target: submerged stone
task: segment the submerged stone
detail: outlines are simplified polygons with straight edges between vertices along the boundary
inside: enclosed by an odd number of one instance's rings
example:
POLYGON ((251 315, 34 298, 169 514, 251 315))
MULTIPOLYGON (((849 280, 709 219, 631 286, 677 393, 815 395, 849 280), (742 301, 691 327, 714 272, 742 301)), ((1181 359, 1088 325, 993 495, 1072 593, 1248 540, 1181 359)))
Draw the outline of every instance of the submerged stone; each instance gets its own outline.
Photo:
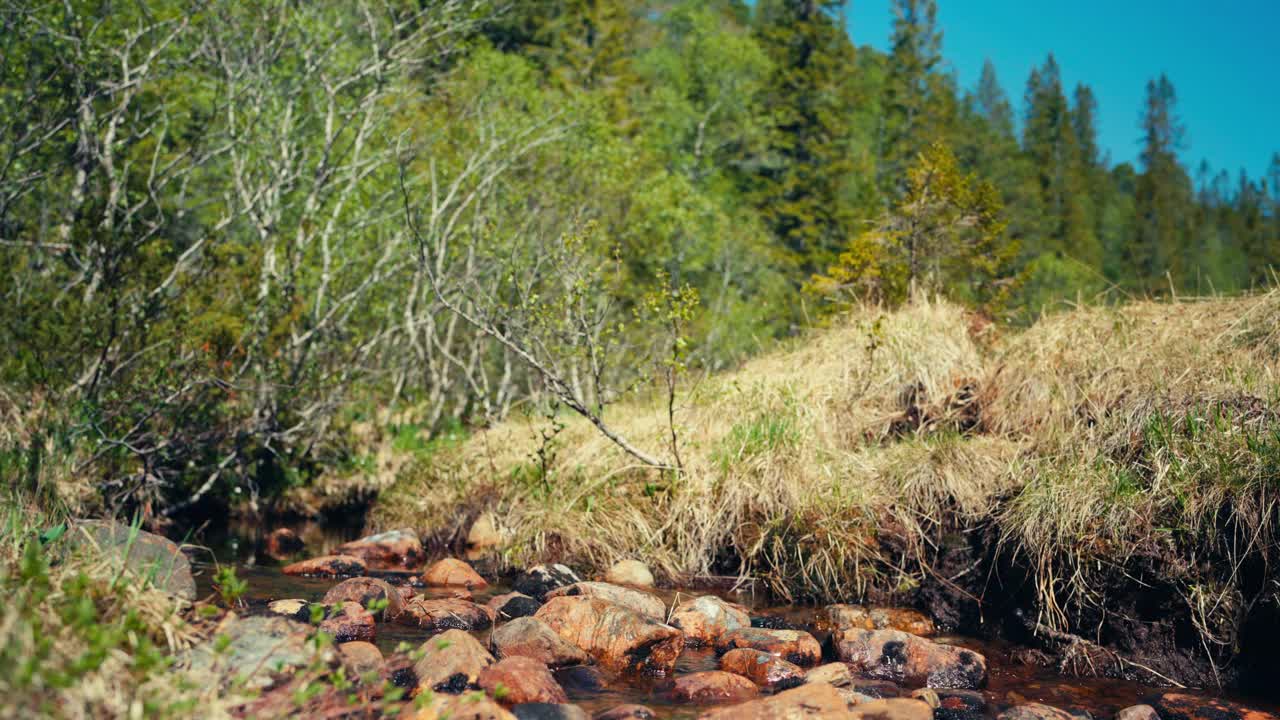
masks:
POLYGON ((805 682, 805 671, 798 666, 772 654, 751 648, 739 648, 727 652, 720 660, 721 669, 747 678, 758 685, 782 689, 794 687, 805 682))
POLYGON ((843 632, 836 639, 836 649, 840 659, 849 663, 854 671, 873 678, 887 680, 912 686, 970 689, 982 687, 986 680, 986 660, 982 655, 971 650, 937 643, 904 632, 893 630, 866 630, 856 629, 843 632))
POLYGON ((758 696, 759 690, 751 680, 738 674, 722 671, 703 671, 677 677, 671 689, 671 696, 675 701, 702 704, 713 704, 743 701, 758 696))
POLYGON ((281 571, 287 575, 322 577, 361 576, 366 573, 367 568, 364 561, 356 557, 347 555, 329 555, 309 559, 293 563, 284 567, 281 571))

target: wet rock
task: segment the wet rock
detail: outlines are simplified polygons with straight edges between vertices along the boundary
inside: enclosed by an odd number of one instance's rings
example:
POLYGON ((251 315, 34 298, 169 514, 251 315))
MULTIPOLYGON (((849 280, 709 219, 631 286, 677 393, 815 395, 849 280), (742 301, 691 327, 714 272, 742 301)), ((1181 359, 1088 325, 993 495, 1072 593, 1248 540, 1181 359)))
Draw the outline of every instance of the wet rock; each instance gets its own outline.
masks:
POLYGON ((462 695, 440 694, 433 695, 413 716, 413 720, 517 720, 515 715, 479 692, 462 695))
POLYGON ((478 684, 500 703, 508 706, 526 703, 568 703, 568 698, 545 664, 527 657, 515 656, 502 659, 487 667, 480 673, 478 684))
POLYGON ((279 560, 285 559, 302 552, 306 547, 303 541, 292 529, 281 527, 271 532, 266 538, 265 551, 269 557, 279 560))
POLYGON ((338 647, 341 663, 346 670, 349 678, 362 678, 379 674, 384 666, 384 658, 380 650, 370 642, 362 641, 343 642, 338 647))
POLYGON ((653 720, 657 717, 653 710, 643 705, 628 704, 618 706, 595 715, 593 720, 653 720))
POLYGON ((419 647, 421 658, 413 665, 419 691, 426 689, 448 693, 461 693, 476 686, 481 672, 495 662, 493 656, 471 635, 461 630, 451 629, 430 638, 419 647))
POLYGON ((322 577, 363 576, 367 571, 366 563, 357 557, 345 555, 328 555, 296 562, 284 567, 281 571, 286 575, 322 577))
POLYGON ((466 562, 453 558, 445 558, 429 566, 423 574, 422 579, 426 585, 434 587, 460 587, 468 589, 481 589, 487 587, 488 583, 466 562))
POLYGON ((164 537, 109 520, 77 520, 67 535, 68 546, 74 549, 88 548, 98 557, 108 561, 119 572, 124 572, 136 578, 149 580, 156 587, 175 596, 191 601, 196 599, 196 588, 189 561, 182 553, 178 545, 164 537))
POLYGON ((609 583, 642 587, 653 587, 655 583, 652 573, 647 565, 637 560, 623 560, 613 565, 606 573, 605 581, 609 583))
POLYGON ((599 598, 627 608, 660 622, 665 621, 666 606, 659 598, 649 593, 602 582, 580 582, 550 591, 544 596, 549 600, 555 597, 569 597, 582 596, 599 598))
POLYGON ((837 634, 852 629, 876 630, 881 629, 894 629, 920 636, 929 636, 935 634, 936 630, 933 622, 925 615, 915 610, 898 608, 868 608, 858 605, 836 604, 825 607, 820 614, 818 626, 837 634))
POLYGON ((345 580, 332 588, 327 592, 322 601, 325 605, 336 605, 346 602, 354 602, 365 608, 369 608, 374 603, 385 604, 385 608, 373 614, 376 618, 391 621, 398 617, 404 610, 404 601, 400 592, 386 581, 378 578, 359 577, 345 580))
POLYGON ((600 669, 590 666, 570 666, 557 670, 553 673, 560 685, 570 691, 577 692, 594 693, 607 689, 610 679, 600 669))
POLYGON ((398 652, 386 658, 384 662, 381 675, 385 682, 392 686, 409 691, 415 690, 417 686, 417 677, 414 671, 414 661, 406 654, 398 652))
POLYGON ((276 683, 278 675, 309 666, 317 660, 326 664, 337 663, 337 653, 330 648, 318 649, 310 639, 313 630, 310 626, 280 616, 262 616, 245 618, 229 615, 213 632, 210 639, 192 649, 187 655, 187 664, 193 670, 212 673, 227 678, 237 678, 253 688, 266 688, 276 683))
POLYGON ((986 662, 983 656, 971 650, 940 644, 898 630, 867 630, 856 629, 846 631, 837 636, 836 649, 840 659, 850 664, 855 672, 874 678, 888 680, 906 685, 967 689, 979 688, 986 682, 986 662))
POLYGON ((336 610, 320 623, 320 630, 329 633, 339 643, 359 640, 364 641, 372 641, 375 636, 375 620, 373 615, 357 602, 344 602, 336 610))
POLYGON ((739 648, 728 652, 720 659, 720 666, 722 670, 744 676, 758 685, 783 689, 794 687, 804 682, 805 672, 798 666, 764 651, 747 648, 739 648))
POLYGON ((520 656, 529 658, 553 667, 559 667, 589 663, 590 657, 584 651, 563 638, 547 624, 534 617, 522 617, 500 626, 493 632, 491 640, 498 655, 503 658, 520 656))
POLYGON ((376 570, 394 571, 398 570, 413 571, 420 567, 426 560, 426 555, 416 533, 408 529, 399 529, 368 536, 342 545, 335 549, 335 554, 354 556, 364 561, 369 568, 376 570))
POLYGON ((488 628, 493 624, 493 611, 488 608, 466 600, 446 598, 427 598, 419 596, 405 603, 403 611, 396 618, 396 623, 422 628, 431 632, 453 629, 472 631, 488 628))
POLYGON ((1236 703, 1220 699, 1203 697, 1179 692, 1170 692, 1158 696, 1152 704, 1162 720, 1277 720, 1275 714, 1255 709, 1236 703))
POLYGON ((564 639, 585 651, 604 665, 616 670, 635 670, 656 674, 669 674, 684 647, 684 637, 678 630, 623 607, 599 598, 578 596, 551 598, 534 616, 548 625, 564 639))
POLYGON ((467 545, 472 549, 479 550, 500 546, 502 540, 494 514, 490 512, 485 512, 480 515, 470 528, 466 541, 467 545))
POLYGON ((750 627, 751 619, 745 607, 725 601, 718 597, 707 595, 680 603, 673 609, 670 623, 681 630, 692 645, 714 645, 721 636, 727 631, 750 627))
POLYGON ((675 701, 702 704, 711 704, 744 701, 758 696, 759 690, 752 681, 740 675, 723 671, 703 671, 677 677, 669 693, 675 701))
POLYGON ((283 599, 270 602, 267 606, 269 612, 291 618, 300 622, 310 622, 310 603, 301 599, 283 599))
POLYGON ((807 666, 815 664, 821 660, 821 647, 815 638, 807 632, 795 630, 776 630, 753 628, 741 628, 727 632, 721 636, 716 645, 717 651, 723 653, 739 648, 749 648, 763 651, 784 659, 796 665, 807 666))
POLYGON ((927 702, 933 710, 934 720, 980 720, 986 717, 987 705, 986 697, 980 691, 953 689, 920 688, 912 692, 909 697, 927 702))
POLYGON ((513 714, 520 720, 590 720, 590 716, 581 708, 576 705, 566 704, 538 703, 527 703, 512 707, 513 714))
POLYGON ((775 695, 745 703, 713 710, 700 716, 704 720, 797 720, 801 718, 844 718, 849 708, 848 702, 834 686, 821 683, 814 683, 787 690, 775 695))
POLYGON ((997 716, 997 720, 1089 720, 1091 716, 1086 712, 1072 712, 1040 703, 1028 703, 1009 708, 997 716))
POLYGON ((550 565, 538 565, 528 569, 515 578, 512 584, 512 590, 540 600, 544 599, 546 594, 558 588, 583 581, 573 570, 562 564, 552 564, 550 565))
POLYGON ((901 688, 893 682, 885 680, 872 680, 855 678, 850 687, 860 694, 875 699, 890 699, 902 696, 901 688))
POLYGON ((805 674, 805 683, 826 683, 838 687, 846 687, 852 685, 853 681, 852 673, 848 665, 842 662, 835 662, 818 666, 811 669, 805 674))
POLYGON ((531 616, 542 606, 541 602, 521 593, 513 592, 492 597, 486 605, 495 611, 496 617, 500 621, 510 619, 531 616))
POLYGON ((763 629, 778 630, 799 630, 803 628, 790 621, 783 617, 767 615, 765 616, 753 616, 750 620, 750 627, 763 629))
POLYGON ((925 702, 918 699, 900 698, 876 700, 860 703, 851 708, 847 717, 851 720, 933 720, 933 709, 925 702))
POLYGON ((1115 720, 1161 720, 1160 716, 1152 706, 1143 704, 1128 707, 1121 710, 1115 715, 1115 720))

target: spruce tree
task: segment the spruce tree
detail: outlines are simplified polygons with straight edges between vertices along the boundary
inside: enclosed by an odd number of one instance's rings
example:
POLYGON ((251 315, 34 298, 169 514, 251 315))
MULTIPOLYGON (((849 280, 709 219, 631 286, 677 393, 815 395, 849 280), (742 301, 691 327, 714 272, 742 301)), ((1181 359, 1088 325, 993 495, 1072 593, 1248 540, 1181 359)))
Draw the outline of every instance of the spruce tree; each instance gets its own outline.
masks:
POLYGON ((1183 252, 1190 244, 1186 231, 1189 225, 1190 181, 1176 154, 1184 148, 1185 132, 1176 111, 1176 92, 1172 83, 1163 73, 1159 78, 1148 82, 1140 125, 1143 131, 1143 148, 1140 158, 1142 169, 1136 189, 1137 234, 1127 253, 1127 259, 1138 279, 1137 288, 1152 292, 1163 291, 1172 282, 1176 285, 1187 279, 1187 266, 1183 252))
POLYGON ((898 196, 907 190, 906 171, 920 152, 941 135, 933 105, 937 81, 934 72, 941 60, 942 35, 937 26, 937 9, 935 0, 894 0, 893 7, 895 17, 884 92, 884 114, 880 166, 878 172, 880 188, 890 196, 898 196))

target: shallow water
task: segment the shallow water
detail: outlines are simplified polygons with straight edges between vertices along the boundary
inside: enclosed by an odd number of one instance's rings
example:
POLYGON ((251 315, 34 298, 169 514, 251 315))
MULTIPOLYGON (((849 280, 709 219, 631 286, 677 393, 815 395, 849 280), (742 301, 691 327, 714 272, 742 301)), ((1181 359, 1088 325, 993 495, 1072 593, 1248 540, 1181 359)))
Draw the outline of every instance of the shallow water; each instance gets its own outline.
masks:
MULTIPOLYGON (((946 634, 933 639, 979 651, 987 658, 989 679, 983 691, 988 703, 988 715, 993 717, 1009 706, 1035 701, 1068 710, 1088 711, 1096 718, 1110 718, 1120 709, 1143 702, 1167 689, 1123 680, 1065 677, 1049 669, 1017 662, 1010 655, 1015 648, 1003 644, 946 634)), ((247 581, 249 612, 264 611, 266 602, 293 597, 316 602, 340 580, 286 576, 279 569, 282 564, 257 554, 256 528, 243 528, 241 533, 229 535, 213 544, 209 551, 218 562, 235 564, 240 578, 247 581)), ((647 705, 663 718, 686 718, 698 716, 706 707, 671 703, 664 692, 671 679, 626 676, 609 678, 605 687, 596 686, 591 671, 572 668, 555 673, 572 701, 592 714, 626 703, 647 705)), ((697 595, 714 594, 751 608, 753 616, 776 616, 803 627, 813 615, 815 607, 771 604, 768 599, 751 593, 698 590, 659 589, 654 592, 668 604, 697 595)), ((293 526, 307 542, 307 556, 320 555, 342 543, 359 537, 357 529, 336 530, 310 526, 293 526)), ((378 623, 376 644, 388 655, 403 642, 415 648, 429 637, 422 629, 390 623, 378 623)), ((712 649, 687 648, 678 661, 676 674, 717 669, 717 657, 712 649)), ((201 596, 211 594, 212 564, 197 563, 199 571, 197 580, 201 596)), ((500 582, 473 593, 476 602, 483 604, 492 596, 510 591, 500 582)), ((1232 698, 1274 712, 1276 706, 1245 698, 1232 698)), ((487 645, 489 630, 474 634, 487 645)), ((410 576, 386 578, 396 585, 410 576)), ((418 590, 430 595, 432 589, 418 590)), ((869 680, 868 685, 884 685, 869 680)), ((821 642, 823 634, 814 632, 821 642)))

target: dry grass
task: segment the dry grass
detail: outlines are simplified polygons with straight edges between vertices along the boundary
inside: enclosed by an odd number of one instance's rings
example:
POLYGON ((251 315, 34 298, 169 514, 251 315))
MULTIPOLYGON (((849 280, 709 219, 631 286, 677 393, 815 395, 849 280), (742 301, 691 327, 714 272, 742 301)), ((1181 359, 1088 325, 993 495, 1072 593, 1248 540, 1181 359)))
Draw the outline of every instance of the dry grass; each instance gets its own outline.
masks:
POLYGON ((0 527, 0 593, 4 598, 0 620, 0 717, 109 718, 227 718, 231 697, 222 695, 217 679, 173 670, 171 656, 198 640, 195 630, 182 618, 186 603, 135 579, 124 580, 116 564, 82 551, 67 552, 67 544, 47 537, 47 548, 39 535, 58 522, 43 515, 34 505, 10 498, 9 510, 0 527))
MULTIPOLYGON (((761 578, 785 595, 846 596, 855 586, 909 587, 919 575, 926 528, 944 522, 944 507, 980 515, 989 496, 1002 491, 1016 446, 996 437, 966 441, 947 429, 948 400, 958 387, 975 384, 984 370, 980 352, 969 334, 969 317, 955 305, 922 301, 898 312, 882 313, 870 308, 833 329, 811 333, 787 350, 756 359, 735 372, 701 381, 676 413, 686 472, 675 478, 638 467, 585 423, 566 417, 567 428, 556 438, 555 462, 545 484, 535 461, 542 421, 518 417, 474 437, 457 452, 409 474, 378 503, 376 524, 407 524, 431 530, 458 529, 475 513, 458 512, 482 502, 492 504, 510 536, 507 559, 515 565, 556 553, 598 568, 625 557, 641 557, 667 577, 685 578, 723 573, 726 556, 741 561, 741 573, 761 578), (876 538, 888 528, 914 543, 916 558, 885 557, 876 538), (901 427, 905 408, 914 401, 932 421, 925 428, 901 427)), ((610 419, 624 435, 649 448, 662 448, 667 431, 663 406, 639 403, 613 409, 610 419)))
MULTIPOLYGON (((1280 450, 1277 360, 1280 355, 1280 293, 1252 297, 1086 308, 1047 318, 1025 331, 979 345, 973 318, 945 302, 919 302, 889 313, 866 307, 835 328, 814 332, 784 349, 696 385, 677 414, 686 472, 675 478, 637 467, 591 428, 571 417, 557 439, 550 474, 543 478, 535 461, 543 420, 516 417, 403 474, 375 509, 374 525, 412 525, 435 535, 458 537, 481 509, 494 509, 507 534, 506 559, 514 566, 557 556, 596 570, 624 557, 641 557, 666 577, 681 580, 735 569, 786 596, 846 598, 868 592, 910 590, 927 573, 930 550, 946 528, 989 522, 1034 571, 1049 624, 1069 627, 1068 608, 1106 601, 1098 576, 1144 556, 1183 563, 1169 576, 1182 587, 1206 634, 1220 642, 1221 615, 1233 604, 1233 572, 1209 578, 1194 561, 1223 550, 1228 558, 1273 554, 1280 450)), ((610 419, 627 437, 648 448, 664 447, 664 407, 639 401, 613 410, 610 419)))

